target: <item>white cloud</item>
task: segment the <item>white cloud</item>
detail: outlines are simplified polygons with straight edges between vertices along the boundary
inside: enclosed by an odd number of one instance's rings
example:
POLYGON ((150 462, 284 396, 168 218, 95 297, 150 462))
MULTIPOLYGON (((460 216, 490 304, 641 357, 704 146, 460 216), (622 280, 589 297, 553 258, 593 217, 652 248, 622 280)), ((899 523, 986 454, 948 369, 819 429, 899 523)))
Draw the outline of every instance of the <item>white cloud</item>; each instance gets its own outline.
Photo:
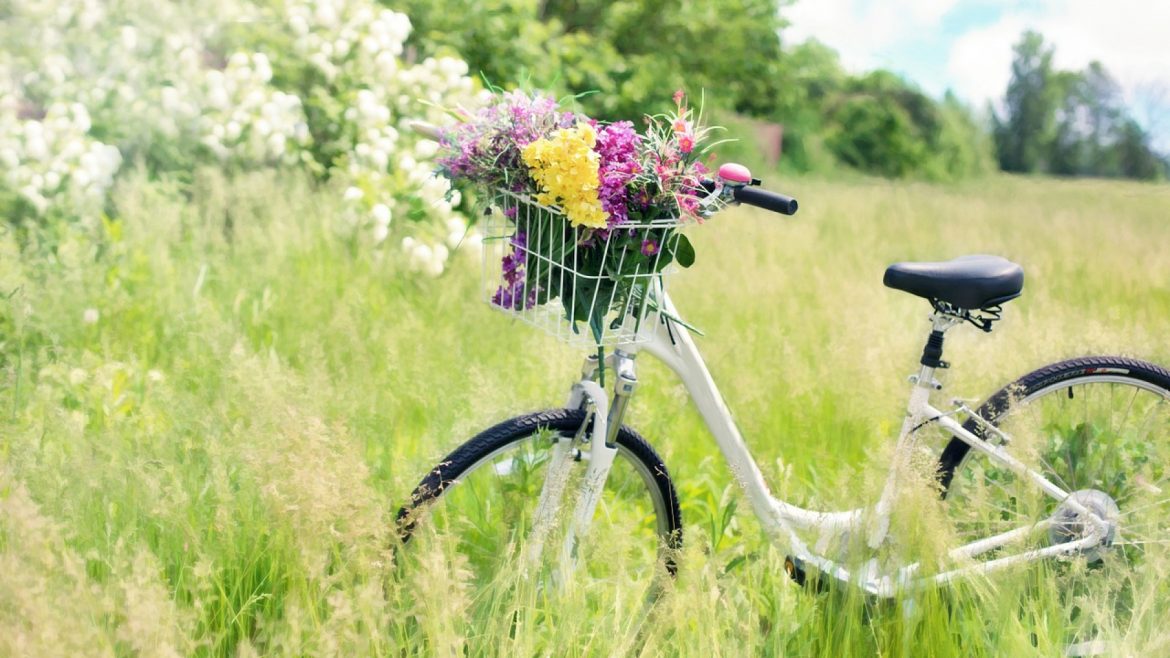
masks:
MULTIPOLYGON (((976 107, 1001 99, 1009 81, 1013 47, 1025 29, 1037 29, 1056 50, 1055 65, 1062 70, 1079 70, 1095 59, 1101 62, 1120 83, 1129 101, 1133 103, 1139 89, 1165 90, 1159 112, 1162 117, 1170 116, 1170 3, 1139 0, 1033 0, 1024 4, 1015 0, 802 0, 782 10, 791 25, 783 35, 791 42, 814 37, 838 51, 843 67, 856 73, 879 67, 931 77, 915 81, 934 92, 948 87, 976 107), (928 43, 921 36, 944 27, 944 19, 954 10, 982 10, 968 13, 999 17, 991 22, 958 29, 958 35, 931 62, 898 60, 908 52, 922 52, 901 47, 909 42, 928 43)), ((1156 125, 1158 140, 1170 149, 1170 125, 1156 125)), ((954 31, 954 22, 964 14, 957 12, 945 26, 954 31)), ((1140 115, 1147 113, 1139 98, 1135 112, 1140 115)), ((1159 123, 1170 124, 1170 117, 1159 123)))
POLYGON ((1026 27, 1026 23, 1019 17, 1006 17, 994 25, 969 31, 954 42, 949 53, 948 72, 952 89, 966 100, 980 106, 990 100, 1002 97, 1009 80, 1012 57, 1012 47, 1026 27))
POLYGON ((1001 97, 1010 77, 1012 47, 1025 29, 1036 29, 1055 50, 1055 64, 1058 69, 1079 70, 1094 60, 1102 62, 1128 93, 1141 85, 1153 83, 1170 86, 1170 4, 1149 2, 1145 0, 1111 0, 1107 5, 1095 0, 1048 0, 1032 11, 1007 13, 995 24, 968 32, 955 41, 949 56, 948 71, 957 93, 975 103, 1001 97))
POLYGON ((934 27, 960 0, 802 0, 784 10, 782 15, 792 23, 785 31, 785 38, 797 42, 809 38, 814 38, 836 49, 840 55, 842 63, 848 70, 859 71, 880 67, 897 66, 884 54, 890 47, 922 30, 934 27))

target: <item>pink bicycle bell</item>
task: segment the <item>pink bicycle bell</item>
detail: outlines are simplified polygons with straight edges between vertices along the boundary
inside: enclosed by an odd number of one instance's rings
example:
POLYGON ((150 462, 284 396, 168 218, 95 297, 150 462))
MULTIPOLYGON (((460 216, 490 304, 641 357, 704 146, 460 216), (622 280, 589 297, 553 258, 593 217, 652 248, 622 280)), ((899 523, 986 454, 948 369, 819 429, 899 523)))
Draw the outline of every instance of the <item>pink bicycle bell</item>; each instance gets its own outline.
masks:
POLYGON ((718 171, 718 175, 725 184, 737 185, 747 185, 751 183, 752 179, 751 173, 748 168, 740 164, 734 163, 728 163, 721 165, 718 171))

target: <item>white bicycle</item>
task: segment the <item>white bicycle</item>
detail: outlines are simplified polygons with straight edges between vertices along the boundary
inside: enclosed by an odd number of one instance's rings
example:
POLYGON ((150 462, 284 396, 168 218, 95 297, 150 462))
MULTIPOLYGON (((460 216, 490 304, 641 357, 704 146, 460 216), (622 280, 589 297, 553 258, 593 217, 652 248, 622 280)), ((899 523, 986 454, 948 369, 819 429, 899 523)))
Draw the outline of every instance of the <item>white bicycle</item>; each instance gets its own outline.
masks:
MULTIPOLYGON (((1022 294, 1023 268, 995 256, 969 256, 943 262, 894 264, 885 273, 884 285, 928 299, 934 313, 884 488, 873 505, 841 512, 810 511, 773 496, 728 410, 695 343, 657 276, 648 278, 641 306, 615 325, 614 347, 605 357, 588 356, 564 407, 512 418, 481 432, 451 453, 424 477, 398 515, 400 537, 428 545, 417 550, 455 550, 484 584, 507 567, 620 581, 653 580, 676 570, 674 555, 683 540, 679 498, 666 465, 644 437, 621 423, 639 385, 635 366, 642 354, 658 359, 680 378, 762 526, 791 555, 785 567, 799 581, 809 569, 882 597, 1045 559, 1074 557, 1138 569, 1148 553, 1170 542, 1170 370, 1131 358, 1096 356, 1061 361, 1029 373, 972 408, 959 401, 938 404, 945 333, 967 323, 990 332, 1005 303, 1022 294), (895 519, 900 493, 914 482, 915 462, 932 446, 927 482, 944 500, 952 546, 933 560, 891 564, 882 550, 898 542, 895 519)), ((709 190, 724 199, 792 215, 797 210, 794 199, 760 190, 742 167, 725 165, 709 190)), ((525 310, 515 315, 565 329, 560 308, 541 318, 525 310)), ((515 196, 521 223, 527 210, 554 211, 515 196)))

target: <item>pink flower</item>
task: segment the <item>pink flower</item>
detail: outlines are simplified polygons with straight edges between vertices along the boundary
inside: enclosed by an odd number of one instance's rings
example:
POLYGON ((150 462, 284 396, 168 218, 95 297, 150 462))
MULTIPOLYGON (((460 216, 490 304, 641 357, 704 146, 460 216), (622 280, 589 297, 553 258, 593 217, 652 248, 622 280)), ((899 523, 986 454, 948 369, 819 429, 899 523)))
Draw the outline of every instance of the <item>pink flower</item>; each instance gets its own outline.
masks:
POLYGON ((694 139, 692 135, 685 133, 679 135, 678 139, 680 151, 685 154, 691 153, 694 147, 694 139))
POLYGON ((685 95, 683 89, 677 89, 673 96, 673 99, 676 105, 681 105, 685 95))
POLYGON ((687 121, 683 117, 679 117, 674 120, 672 124, 672 128, 675 133, 685 133, 689 132, 689 126, 687 121))

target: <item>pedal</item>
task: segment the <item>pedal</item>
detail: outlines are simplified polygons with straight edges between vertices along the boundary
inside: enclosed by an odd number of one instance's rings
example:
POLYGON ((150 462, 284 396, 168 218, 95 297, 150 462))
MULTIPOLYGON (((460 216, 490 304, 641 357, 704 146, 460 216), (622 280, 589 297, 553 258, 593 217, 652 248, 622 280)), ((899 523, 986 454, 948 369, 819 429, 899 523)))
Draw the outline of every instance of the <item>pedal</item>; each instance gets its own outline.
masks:
POLYGON ((787 575, 796 583, 801 586, 805 585, 807 576, 802 564, 798 559, 791 556, 786 556, 784 562, 784 568, 787 575))
POLYGON ((806 569, 803 561, 798 558, 791 556, 785 556, 784 568, 787 575, 799 586, 808 588, 817 593, 821 593, 827 590, 826 582, 815 569, 811 575, 806 569))

